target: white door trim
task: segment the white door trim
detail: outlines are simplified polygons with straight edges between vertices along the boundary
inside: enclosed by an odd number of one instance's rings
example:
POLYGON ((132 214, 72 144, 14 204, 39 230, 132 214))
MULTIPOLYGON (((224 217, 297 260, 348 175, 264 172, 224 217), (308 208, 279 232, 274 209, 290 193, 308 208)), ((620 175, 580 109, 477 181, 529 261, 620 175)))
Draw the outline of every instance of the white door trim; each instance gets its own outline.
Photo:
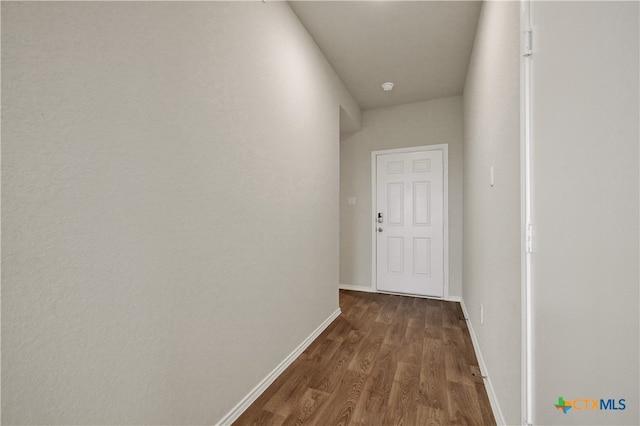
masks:
POLYGON ((449 249, 448 184, 448 144, 436 144, 423 146, 372 151, 371 155, 372 187, 371 229, 372 241, 372 287, 378 292, 377 283, 377 219, 376 215, 377 209, 377 156, 381 155, 439 150, 443 150, 443 194, 444 198, 443 205, 444 233, 443 240, 444 285, 443 300, 450 300, 449 295, 449 249))
POLYGON ((521 328, 522 332, 521 343, 521 413, 522 425, 533 425, 533 352, 532 341, 533 337, 532 274, 532 254, 533 250, 532 241, 528 241, 533 228, 532 205, 532 174, 531 153, 532 145, 531 123, 532 119, 531 108, 531 68, 532 52, 527 50, 526 42, 527 32, 532 31, 531 20, 531 0, 520 0, 520 25, 521 45, 520 68, 520 115, 521 129, 520 142, 521 158, 520 162, 521 176, 521 301, 521 328))

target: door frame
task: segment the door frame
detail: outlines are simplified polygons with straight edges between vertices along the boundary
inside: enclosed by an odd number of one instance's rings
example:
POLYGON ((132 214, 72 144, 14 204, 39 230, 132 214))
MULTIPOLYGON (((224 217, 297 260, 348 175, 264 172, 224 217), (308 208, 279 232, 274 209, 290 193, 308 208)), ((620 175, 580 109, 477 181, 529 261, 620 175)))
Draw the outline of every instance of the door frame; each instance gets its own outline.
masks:
MULTIPOLYGON (((449 298, 449 233, 448 200, 449 196, 448 183, 448 144, 435 144, 422 146, 371 151, 372 199, 371 215, 372 255, 372 287, 377 292, 390 293, 388 292, 379 290, 377 286, 377 182, 377 157, 381 155, 392 154, 420 152, 438 150, 442 150, 443 156, 443 252, 443 277, 444 279, 443 298, 438 300, 453 300, 449 298)), ((427 296, 415 295, 410 296, 428 298, 427 296)))
POLYGON ((532 291, 533 279, 532 273, 533 259, 533 247, 530 239, 533 225, 532 206, 532 136, 531 128, 532 118, 531 108, 532 104, 531 82, 532 78, 532 52, 530 44, 525 43, 528 34, 532 31, 531 14, 531 0, 519 0, 520 4, 520 120, 520 145, 521 157, 520 161, 521 195, 521 240, 520 244, 521 254, 521 329, 522 333, 521 342, 521 417, 523 425, 533 425, 533 319, 532 315, 533 309, 532 291))

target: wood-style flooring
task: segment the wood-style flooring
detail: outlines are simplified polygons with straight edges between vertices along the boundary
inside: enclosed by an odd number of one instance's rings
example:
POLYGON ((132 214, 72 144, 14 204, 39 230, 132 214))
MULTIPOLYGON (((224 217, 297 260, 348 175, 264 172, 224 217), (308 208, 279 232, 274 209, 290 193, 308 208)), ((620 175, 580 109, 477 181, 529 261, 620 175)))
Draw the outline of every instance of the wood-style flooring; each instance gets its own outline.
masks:
POLYGON ((340 290, 340 305, 342 313, 274 382, 241 416, 233 425, 442 425, 453 424, 476 425, 496 425, 482 379, 472 376, 480 372, 466 323, 458 303, 401 296, 345 291, 340 290))

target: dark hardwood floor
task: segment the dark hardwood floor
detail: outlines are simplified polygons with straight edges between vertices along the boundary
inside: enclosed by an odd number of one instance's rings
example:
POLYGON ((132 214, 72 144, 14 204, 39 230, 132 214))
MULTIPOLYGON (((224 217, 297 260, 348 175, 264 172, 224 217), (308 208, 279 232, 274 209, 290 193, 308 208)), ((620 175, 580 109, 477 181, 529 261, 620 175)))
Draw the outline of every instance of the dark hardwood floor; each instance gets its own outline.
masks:
POLYGON ((243 414, 233 425, 440 425, 453 424, 476 425, 496 425, 482 379, 471 376, 480 372, 467 326, 458 303, 401 296, 345 291, 340 290, 340 305, 342 313, 243 414))

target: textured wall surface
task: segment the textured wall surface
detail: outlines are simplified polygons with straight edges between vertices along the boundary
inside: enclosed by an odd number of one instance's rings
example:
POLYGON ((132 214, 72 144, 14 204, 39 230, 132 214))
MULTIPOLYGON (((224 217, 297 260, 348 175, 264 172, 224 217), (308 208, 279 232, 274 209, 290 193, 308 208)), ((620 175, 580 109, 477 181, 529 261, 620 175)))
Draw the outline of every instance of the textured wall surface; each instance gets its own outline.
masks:
POLYGON ((463 298, 506 424, 520 424, 521 303, 520 234, 520 176, 519 25, 519 2, 485 2, 481 13, 464 94, 464 241, 463 298), (480 324, 480 304, 484 306, 484 324, 480 324), (490 169, 494 167, 494 186, 490 186, 490 169))
POLYGON ((8 424, 212 424, 224 415, 337 308, 338 261, 339 103, 355 118, 354 103, 286 2, 204 3, 51 3, 2 3, 2 422, 8 424))
POLYGON ((534 229, 533 278, 534 424, 619 424, 636 425, 640 423, 639 280, 639 228, 640 50, 640 5, 636 2, 532 2, 531 8, 535 39, 532 67, 533 219, 534 229), (580 402, 565 414, 553 407, 560 396, 569 401, 580 399, 613 400, 620 409, 619 399, 626 399, 625 410, 590 410, 580 402))
POLYGON ((372 287, 372 224, 371 151, 437 144, 449 144, 449 267, 450 295, 459 297, 461 293, 462 249, 462 97, 454 97, 393 107, 362 111, 362 127, 360 131, 343 135, 341 140, 340 177, 341 182, 340 197, 340 284, 372 287), (357 206, 347 206, 349 196, 357 198, 357 206))

